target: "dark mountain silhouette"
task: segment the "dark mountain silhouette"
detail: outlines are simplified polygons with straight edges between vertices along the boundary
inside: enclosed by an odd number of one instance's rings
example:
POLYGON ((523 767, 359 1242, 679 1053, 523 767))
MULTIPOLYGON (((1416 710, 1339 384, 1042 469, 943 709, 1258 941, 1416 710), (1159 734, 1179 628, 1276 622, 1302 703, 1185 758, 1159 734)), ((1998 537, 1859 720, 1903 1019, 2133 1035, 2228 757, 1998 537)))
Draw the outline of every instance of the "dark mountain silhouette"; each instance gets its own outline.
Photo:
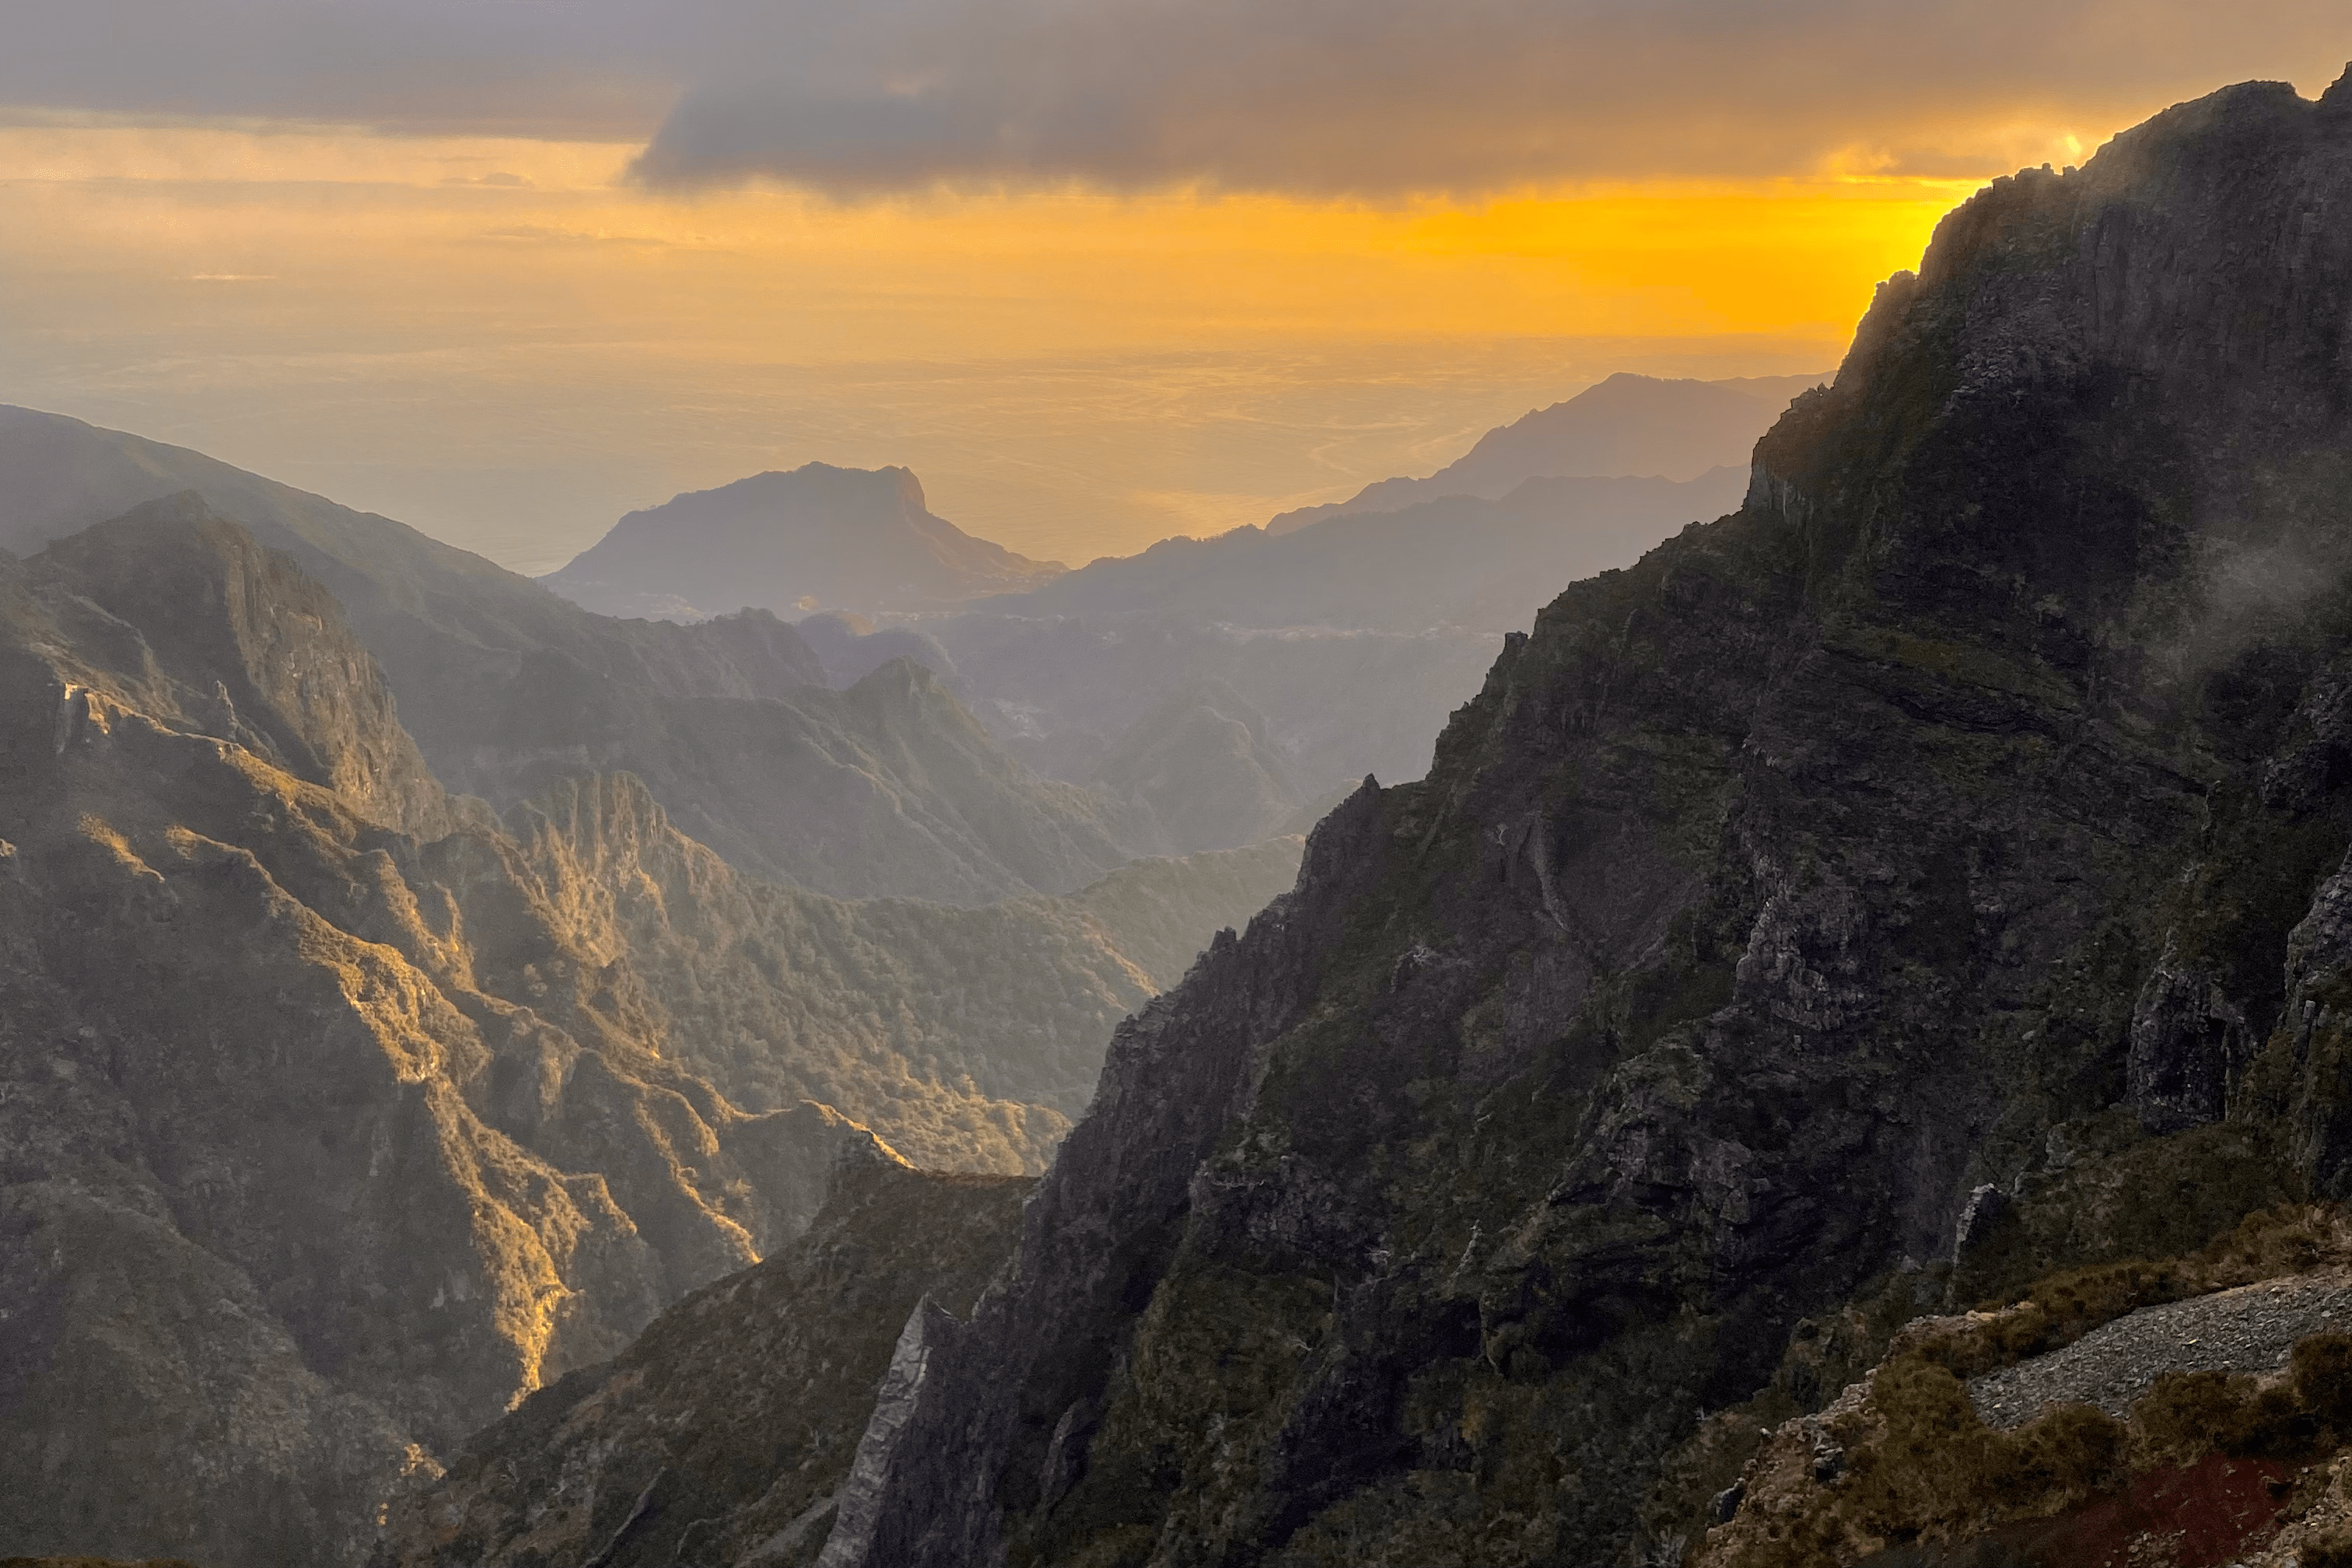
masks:
POLYGON ((1421 502, 1459 495, 1498 500, 1529 479, 1575 477, 1656 477, 1675 480, 1697 480, 1715 468, 1732 468, 1744 475, 1748 450, 1795 395, 1826 379, 1816 374, 1702 381, 1618 373, 1570 398, 1486 432, 1465 457, 1423 479, 1397 478, 1376 482, 1346 501, 1300 509, 1278 516, 1265 526, 1270 534, 1288 533, 1334 516, 1370 511, 1395 511, 1421 502))
MULTIPOLYGON (((1426 780, 1363 787, 1315 831, 1297 887, 1119 1030, 1097 1096, 1028 1205, 1016 1256, 968 1318, 918 1307, 835 1512, 824 1568, 1096 1563, 1886 1563, 2163 1560, 2194 1530, 2199 1562, 2242 1561, 2335 1481, 2346 1442, 2346 1335, 2317 1333, 2266 1380, 2214 1371, 2157 1384, 2132 1426, 2079 1405, 2004 1436, 1962 1383, 2148 1302, 2341 1261, 2351 1188, 2352 910, 2352 229, 2323 216, 2352 207, 2352 71, 2315 104, 2280 83, 2233 87, 2118 136, 2082 170, 2002 178, 1945 219, 1919 269, 1883 287, 1832 387, 1800 398, 1760 444, 1746 505, 1554 600, 1448 725, 1426 780), (1990 1298, 2005 1310, 1895 1330, 1990 1298)), ((2151 1373, 2195 1365, 2194 1333, 2154 1336, 2151 1373)))
POLYGON ((599 542, 541 581, 568 598, 604 614, 691 619, 754 606, 789 616, 818 609, 896 610, 924 608, 1032 586, 1063 572, 1060 563, 1037 563, 970 535, 929 512, 919 480, 905 468, 848 469, 812 462, 790 472, 765 472, 718 489, 682 494, 663 505, 626 514, 599 542))

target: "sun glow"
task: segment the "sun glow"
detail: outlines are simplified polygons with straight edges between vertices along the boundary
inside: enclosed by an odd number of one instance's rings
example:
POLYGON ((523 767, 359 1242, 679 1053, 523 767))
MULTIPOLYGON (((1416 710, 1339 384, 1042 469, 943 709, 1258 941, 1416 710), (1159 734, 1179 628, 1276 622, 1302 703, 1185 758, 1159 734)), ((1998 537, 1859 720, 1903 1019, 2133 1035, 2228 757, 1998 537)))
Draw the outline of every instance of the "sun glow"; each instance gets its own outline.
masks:
POLYGON ((1908 264, 1969 182, 1834 174, 1815 180, 1534 189, 1468 204, 1433 198, 1384 205, 1206 192, 952 191, 846 204, 776 187, 668 196, 630 184, 631 145, 236 127, 44 123, 0 129, 0 297, 43 303, 0 318, 9 376, 0 395, 184 442, 395 515, 541 571, 625 510, 685 488, 810 459, 917 466, 942 513, 1025 552, 1081 559, 1178 531, 1210 531, 1336 494, 1621 367, 1721 375, 1827 369, 1879 279, 1908 264), (1514 370, 1494 370, 1496 343, 1520 344, 1514 370), (1384 384, 1395 405, 1359 406, 1384 384))

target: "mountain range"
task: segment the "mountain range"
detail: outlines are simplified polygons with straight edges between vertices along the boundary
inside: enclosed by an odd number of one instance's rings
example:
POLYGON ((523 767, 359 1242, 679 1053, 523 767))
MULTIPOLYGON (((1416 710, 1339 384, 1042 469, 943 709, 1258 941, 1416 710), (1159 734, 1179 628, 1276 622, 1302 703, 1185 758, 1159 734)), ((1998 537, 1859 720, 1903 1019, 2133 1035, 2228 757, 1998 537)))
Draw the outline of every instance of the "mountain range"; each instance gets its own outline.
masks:
POLYGON ((2071 168, 1995 180, 1878 292, 1833 380, 1794 397, 1756 443, 1737 504, 1564 584, 1498 644, 1357 581, 1320 621, 1286 620, 1355 549, 1422 563, 1431 605, 1488 602, 1422 540, 1506 549, 1468 525, 1548 480, 1175 547, 892 626, 834 612, 801 635, 764 610, 679 625, 609 619, 404 530, 179 452, 22 411, 0 417, 0 475, 15 469, 0 593, 0 1550, 416 1568, 1413 1568, 1434 1563, 1769 1568, 2342 1563, 2352 1550, 2352 69, 2316 102, 2255 82, 2173 108, 2071 168), (1413 704, 1365 697, 1383 674, 1421 699, 1475 654, 1424 770, 1307 804, 1339 757, 1393 746, 1413 704), (816 877, 939 883, 965 899, 836 897, 816 877), (1139 860, 1109 825, 1143 834, 1230 848, 1139 860))
MULTIPOLYGON (((1732 510, 1745 491, 1747 449, 1794 393, 1817 376, 1705 382, 1621 374, 1485 436, 1460 459, 1427 479, 1382 480, 1347 502, 1308 509, 1206 540, 1178 539, 1069 572, 1001 552, 929 514, 911 474, 805 466, 633 513, 547 584, 594 608, 689 619, 743 605, 794 615, 839 686, 902 654, 929 668, 1005 748, 1048 778, 1092 784, 1117 753, 1148 746, 1156 713, 1209 682, 1258 716, 1261 748, 1281 766, 1192 770, 1197 797, 1153 792, 1163 847, 1228 846, 1368 773, 1409 779, 1426 769, 1428 741, 1509 630, 1526 626, 1557 584, 1625 564, 1685 524, 1732 510), (1286 814, 1253 805, 1274 776, 1286 814), (1209 827, 1218 802, 1235 803, 1236 815, 1209 827)), ((1135 823, 1106 823, 1121 842, 1142 843, 1135 823)))
POLYGON ((694 624, 609 618, 390 520, 361 513, 187 450, 30 410, 0 407, 0 547, 22 553, 163 496, 191 489, 292 558, 333 595, 397 698, 401 718, 441 783, 504 808, 572 776, 632 772, 688 832, 744 870, 845 896, 899 895, 974 905, 1034 890, 1069 892, 1163 845, 1152 824, 1108 796, 1029 776, 922 670, 883 671, 847 692, 828 689, 820 663, 791 627, 762 610, 694 624))
MULTIPOLYGON (((1760 441, 1742 506, 1560 594, 1504 648, 1414 784, 1365 782, 1314 830, 1297 886, 1118 1028, 1094 1100, 1025 1204, 1012 1254, 971 1305, 916 1304, 880 1372, 855 1458, 802 1448, 827 1484, 751 1560, 848 1568, 1605 1563, 1701 1566, 2338 1563, 2352 1544, 2340 1477, 2352 1443, 2352 1336, 2333 1326, 2352 1251, 2352 1110, 2344 1007, 2352 957, 2352 232, 2322 218, 2352 204, 2352 70, 2317 102, 2256 82, 2182 105, 2112 141, 2081 169, 2001 178, 1944 220, 1919 268, 1883 286, 1832 384, 1801 396, 1760 441)), ((669 1485, 734 1521, 761 1478, 703 1470, 612 1507, 589 1542, 600 1565, 700 1560, 669 1485)), ((427 1489, 407 1513, 495 1564, 536 1561, 502 1529, 514 1500, 427 1489)), ((673 1366, 740 1342, 761 1320, 716 1308, 662 1347, 673 1366)), ((505 1428, 478 1437, 469 1475, 585 1450, 505 1428)), ((421 1525, 404 1523, 379 1561, 446 1564, 421 1525)))
POLYGON ((1555 598, 1447 726, 1426 780, 1363 787, 1315 830, 1297 886, 1119 1030, 1096 1098, 1028 1205, 1018 1249, 969 1318, 918 1308, 850 1478, 822 1562, 852 1564, 1657 1563, 2247 1562, 2333 1483, 2352 1426, 2332 1382, 2352 1336, 2307 1336, 2288 1370, 2198 1357, 2193 1331, 2137 1341, 2151 1392, 2126 1414, 2063 1404, 2000 1431, 1976 1380, 2147 1304, 2241 1281, 2275 1300, 2325 1271, 2352 1174, 2339 984, 2347 969, 2352 540, 2352 230, 2321 218, 2352 202, 2352 71, 2316 103, 2259 82, 2181 106, 2113 141, 2080 170, 2001 178, 1943 220, 1920 268, 1883 286, 1832 386, 1801 396, 1761 441, 1744 507, 1555 598))
MULTIPOLYGON (((680 832, 646 786, 630 774, 566 774, 507 811, 446 791, 402 721, 406 706, 325 584, 193 492, 178 492, 0 563, 0 1551, 94 1550, 216 1562, 358 1562, 386 1498, 530 1390, 613 1353, 680 1294, 790 1247, 818 1210, 843 1148, 970 1172, 1034 1173, 1086 1102, 1112 1024, 1182 973, 1210 930, 1244 917, 1292 879, 1296 839, 1191 860, 1136 860, 1068 898, 1022 892, 977 910, 908 899, 854 901, 748 878, 680 832)), ((558 628, 581 611, 486 573, 491 594, 546 599, 558 628)), ((897 666, 871 678, 921 688, 924 672, 897 666)))

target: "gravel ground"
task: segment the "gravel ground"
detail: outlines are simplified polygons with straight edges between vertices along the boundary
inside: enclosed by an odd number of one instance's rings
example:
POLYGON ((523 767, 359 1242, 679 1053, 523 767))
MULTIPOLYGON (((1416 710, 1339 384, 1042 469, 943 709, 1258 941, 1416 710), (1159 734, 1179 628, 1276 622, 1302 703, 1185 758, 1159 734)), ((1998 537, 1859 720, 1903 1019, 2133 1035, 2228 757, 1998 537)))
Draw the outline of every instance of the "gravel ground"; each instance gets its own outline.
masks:
POLYGON ((2162 1373, 2205 1371, 2267 1373, 2282 1368, 2295 1340, 2330 1330, 2352 1331, 2352 1274, 2338 1270, 2278 1279, 2133 1312, 2086 1335, 2073 1345, 1969 1381, 1970 1396, 1981 1419, 1994 1429, 2020 1426, 2052 1403, 2086 1403, 2121 1419, 2162 1373))

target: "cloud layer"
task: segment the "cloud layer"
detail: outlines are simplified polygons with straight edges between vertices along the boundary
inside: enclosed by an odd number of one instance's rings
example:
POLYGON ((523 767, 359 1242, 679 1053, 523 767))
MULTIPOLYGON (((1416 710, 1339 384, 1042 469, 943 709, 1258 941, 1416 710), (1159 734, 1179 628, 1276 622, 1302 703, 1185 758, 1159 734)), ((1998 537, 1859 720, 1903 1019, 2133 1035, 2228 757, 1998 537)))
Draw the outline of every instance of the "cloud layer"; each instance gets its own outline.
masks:
POLYGON ((114 111, 288 116, 408 128, 651 138, 638 173, 656 186, 772 178, 851 195, 958 184, 1078 182, 1123 189, 1188 184, 1309 195, 1484 191, 1558 180, 1814 174, 1828 165, 1976 175, 2055 130, 2096 125, 2245 75, 2288 76, 2315 92, 2352 47, 2339 0, 0 0, 0 103, 114 111))

